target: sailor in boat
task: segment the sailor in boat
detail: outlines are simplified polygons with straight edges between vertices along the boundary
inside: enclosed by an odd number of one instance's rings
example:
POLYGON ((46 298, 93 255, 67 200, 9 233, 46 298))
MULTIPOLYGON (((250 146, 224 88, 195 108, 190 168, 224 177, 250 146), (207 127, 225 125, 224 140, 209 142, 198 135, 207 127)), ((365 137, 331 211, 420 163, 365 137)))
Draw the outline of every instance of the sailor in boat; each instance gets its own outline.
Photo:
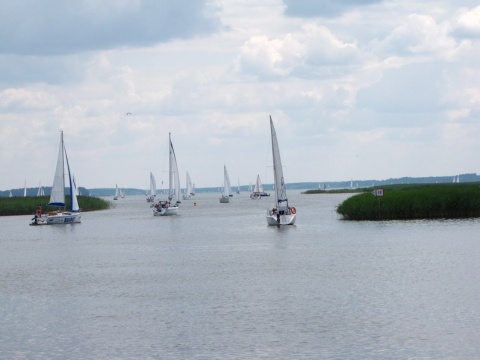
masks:
POLYGON ((38 224, 38 220, 41 218, 42 214, 42 208, 40 204, 35 211, 34 222, 37 226, 38 224))

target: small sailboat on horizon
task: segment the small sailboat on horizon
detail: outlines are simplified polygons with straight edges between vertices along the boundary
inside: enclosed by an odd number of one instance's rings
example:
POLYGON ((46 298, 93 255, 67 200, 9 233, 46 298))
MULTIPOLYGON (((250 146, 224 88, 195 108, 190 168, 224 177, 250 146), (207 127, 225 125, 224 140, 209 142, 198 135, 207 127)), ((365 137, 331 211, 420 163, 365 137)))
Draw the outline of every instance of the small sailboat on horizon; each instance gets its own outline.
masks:
POLYGON ((229 203, 230 196, 229 185, 229 178, 226 166, 224 164, 224 184, 222 193, 220 199, 219 198, 220 203, 229 203))

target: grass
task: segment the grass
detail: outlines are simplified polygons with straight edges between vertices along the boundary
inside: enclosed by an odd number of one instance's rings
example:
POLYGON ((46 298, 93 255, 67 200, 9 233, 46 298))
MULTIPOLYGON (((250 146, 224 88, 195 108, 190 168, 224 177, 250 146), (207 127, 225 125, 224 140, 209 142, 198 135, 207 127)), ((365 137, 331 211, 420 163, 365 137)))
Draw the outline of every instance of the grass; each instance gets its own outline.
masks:
POLYGON ((417 219, 460 218, 480 217, 480 183, 469 183, 451 184, 417 184, 384 186, 384 197, 376 197, 372 194, 373 188, 367 192, 353 196, 346 200, 337 207, 337 212, 348 220, 394 220, 417 219))
MULTIPOLYGON (((0 198, 0 216, 21 215, 34 214, 38 205, 41 205, 44 212, 50 209, 57 209, 57 207, 50 207, 46 205, 49 200, 49 196, 43 197, 22 197, 0 198)), ((78 196, 77 199, 80 207, 82 211, 92 211, 108 209, 111 204, 107 201, 96 197, 78 196)), ((69 201, 68 198, 66 208, 68 209, 69 205, 69 201)))

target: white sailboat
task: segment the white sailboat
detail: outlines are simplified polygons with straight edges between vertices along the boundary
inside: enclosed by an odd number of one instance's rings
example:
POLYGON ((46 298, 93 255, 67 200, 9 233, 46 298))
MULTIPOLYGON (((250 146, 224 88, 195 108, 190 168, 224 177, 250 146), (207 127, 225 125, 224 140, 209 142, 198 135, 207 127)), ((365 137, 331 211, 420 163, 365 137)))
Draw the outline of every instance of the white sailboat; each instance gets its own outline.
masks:
POLYGON ((186 200, 190 199, 193 195, 192 188, 192 182, 188 172, 187 170, 186 175, 186 187, 185 192, 183 196, 183 199, 186 200))
POLYGON ((118 199, 120 195, 120 191, 117 184, 116 185, 115 193, 113 199, 114 200, 118 200, 118 199))
POLYGON ((240 182, 238 178, 238 185, 236 193, 239 194, 240 194, 240 182))
POLYGON ((27 195, 26 181, 25 180, 24 191, 23 196, 26 197, 27 195))
POLYGON ((230 196, 229 187, 229 179, 227 170, 225 164, 224 166, 224 184, 222 194, 219 200, 220 200, 220 203, 229 203, 230 196))
POLYGON ((41 183, 39 183, 39 188, 38 186, 37 194, 36 196, 38 197, 45 196, 45 193, 43 187, 42 188, 41 183))
POLYGON ((284 179, 282 166, 277 138, 273 122, 270 115, 271 140, 272 142, 273 168, 274 172, 275 196, 275 205, 271 210, 267 210, 267 214, 266 217, 268 225, 293 225, 296 220, 296 211, 295 207, 289 207, 284 179))
POLYGON ((254 190, 253 191, 250 195, 250 198, 253 199, 259 199, 262 197, 270 196, 270 194, 265 192, 259 175, 257 175, 257 178, 254 190))
POLYGON ((49 212, 38 217, 35 217, 32 225, 51 225, 73 223, 81 223, 81 211, 78 204, 75 187, 73 183, 72 175, 69 164, 68 158, 63 139, 63 130, 60 133, 60 143, 55 174, 50 197, 49 206, 54 206, 62 208, 60 210, 49 212), (69 187, 70 206, 68 211, 65 210, 65 164, 66 162, 69 187))
POLYGON ((152 172, 150 172, 150 191, 148 195, 147 196, 147 202, 154 202, 156 195, 156 181, 154 176, 152 172))
POLYGON ((171 135, 169 132, 169 185, 168 200, 160 201, 153 206, 153 216, 159 216, 178 215, 178 206, 180 203, 179 197, 180 195, 180 182, 178 168, 175 154, 171 140, 171 135), (176 202, 173 200, 176 199, 176 202))

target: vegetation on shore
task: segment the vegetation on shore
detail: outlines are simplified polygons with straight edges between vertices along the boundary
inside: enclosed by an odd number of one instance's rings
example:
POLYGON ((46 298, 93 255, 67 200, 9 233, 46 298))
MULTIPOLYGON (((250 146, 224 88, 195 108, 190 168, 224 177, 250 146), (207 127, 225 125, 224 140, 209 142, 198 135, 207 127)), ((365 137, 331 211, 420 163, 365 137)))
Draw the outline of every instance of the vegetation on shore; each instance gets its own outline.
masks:
MULTIPOLYGON (((48 196, 43 197, 22 197, 0 198, 0 216, 21 215, 27 215, 34 214, 38 205, 41 205, 44 212, 50 209, 58 209, 55 207, 46 206, 49 200, 48 196)), ((108 209, 112 204, 107 201, 97 197, 77 196, 79 206, 82 211, 92 211, 108 209)), ((69 199, 66 199, 67 203, 66 208, 69 208, 69 199)))
POLYGON ((452 183, 450 184, 419 184, 383 186, 384 196, 374 197, 373 192, 374 188, 366 189, 368 192, 352 196, 339 205, 336 210, 344 219, 351 220, 394 220, 417 219, 460 218, 480 217, 480 183, 452 183))

